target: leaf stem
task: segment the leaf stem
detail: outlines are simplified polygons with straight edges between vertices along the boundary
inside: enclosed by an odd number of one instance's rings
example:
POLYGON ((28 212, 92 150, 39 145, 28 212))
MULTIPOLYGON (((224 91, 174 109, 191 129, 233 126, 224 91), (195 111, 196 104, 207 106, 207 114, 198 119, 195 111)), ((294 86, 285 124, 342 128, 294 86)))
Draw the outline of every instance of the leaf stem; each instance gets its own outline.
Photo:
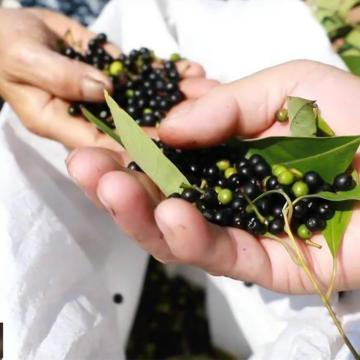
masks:
POLYGON ((244 197, 253 211, 254 211, 256 215, 260 221, 261 222, 266 224, 268 222, 266 218, 260 213, 256 206, 246 194, 244 194, 244 197))
POLYGON ((301 268, 302 268, 318 294, 327 310, 345 343, 356 360, 360 360, 360 356, 357 352, 348 338, 342 326, 330 304, 328 298, 324 295, 322 290, 315 276, 313 275, 308 266, 301 250, 291 231, 289 224, 287 210, 284 210, 283 212, 285 224, 285 230, 289 237, 292 243, 298 258, 301 268))
POLYGON ((330 300, 330 298, 332 294, 334 287, 336 278, 337 270, 337 257, 333 258, 333 265, 331 277, 330 283, 326 294, 327 299, 330 300))

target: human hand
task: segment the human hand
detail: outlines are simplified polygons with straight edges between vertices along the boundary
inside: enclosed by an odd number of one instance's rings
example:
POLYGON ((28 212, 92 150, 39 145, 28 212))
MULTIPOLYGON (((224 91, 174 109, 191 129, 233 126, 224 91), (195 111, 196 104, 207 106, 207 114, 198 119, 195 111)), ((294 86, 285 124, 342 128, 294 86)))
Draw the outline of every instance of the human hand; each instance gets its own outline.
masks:
MULTIPOLYGON (((111 90, 112 85, 110 79, 100 71, 91 66, 84 63, 68 59, 57 52, 58 43, 65 33, 70 30, 73 38, 85 44, 95 35, 79 24, 64 16, 47 10, 33 9, 25 9, 13 10, 0 9, 0 81, 0 94, 12 107, 26 127, 33 133, 58 141, 71 148, 85 146, 97 146, 121 151, 121 147, 111 139, 98 131, 94 126, 80 117, 76 118, 69 116, 67 112, 69 101, 103 101, 103 89, 111 90)), ((214 85, 214 81, 204 79, 204 72, 201 66, 189 61, 179 61, 178 70, 184 79, 180 85, 181 90, 190 98, 199 96, 210 87, 214 85)), ((105 48, 114 56, 120 52, 115 46, 108 44, 105 48)))
MULTIPOLYGON (((154 185, 144 174, 123 169, 125 158, 106 150, 90 148, 74 151, 67 160, 70 175, 92 200, 106 209, 117 224, 144 248, 160 261, 191 264, 202 268, 212 274, 226 276, 256 283, 279 292, 296 293, 312 293, 314 289, 301 269, 292 261, 282 245, 270 239, 256 238, 243 230, 209 224, 194 206, 180 199, 163 199, 154 185)), ((306 61, 295 61, 269 69, 230 84, 216 87, 200 99, 187 101, 175 112, 170 113, 168 119, 162 122, 159 130, 160 138, 172 146, 181 147, 204 147, 220 143, 231 136, 259 137, 289 134, 288 126, 274 121, 276 111, 283 107, 288 94, 316 100, 326 120, 338 135, 360 134, 358 99, 360 95, 360 81, 350 74, 327 65, 306 61)), ((357 225, 360 220, 360 212, 357 206, 345 235, 339 257, 338 273, 335 286, 337 290, 360 287, 360 266, 357 257, 360 250, 357 225)), ((327 284, 331 279, 332 257, 321 235, 316 235, 313 240, 323 245, 322 250, 302 246, 313 270, 322 283, 327 284)), ((359 164, 355 160, 355 168, 359 171, 359 164)))

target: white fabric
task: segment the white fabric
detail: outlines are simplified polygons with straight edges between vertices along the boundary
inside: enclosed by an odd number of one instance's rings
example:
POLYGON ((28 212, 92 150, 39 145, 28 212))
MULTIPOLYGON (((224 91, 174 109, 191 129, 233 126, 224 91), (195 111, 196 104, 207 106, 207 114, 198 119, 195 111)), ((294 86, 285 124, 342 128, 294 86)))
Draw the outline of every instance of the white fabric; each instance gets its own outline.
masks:
MULTIPOLYGON (((61 145, 28 133, 9 107, 5 105, 0 118, 0 232, 4 270, 4 289, 6 296, 2 299, 6 324, 5 353, 6 359, 120 359, 124 357, 124 348, 140 293, 147 256, 114 226, 109 217, 94 208, 78 189, 67 179, 64 162, 67 152, 61 145), (124 295, 124 303, 116 307, 110 300, 114 291, 124 295)), ((113 0, 105 9, 94 27, 98 31, 106 31, 112 40, 126 51, 141 46, 153 47, 160 56, 166 56, 175 51, 204 64, 209 76, 223 81, 230 81, 266 67, 296 58, 313 59, 343 67, 342 62, 332 51, 325 34, 302 2, 295 0, 167 0, 113 0)), ((256 352, 253 359, 348 359, 349 357, 326 313, 315 296, 288 296, 274 293, 257 287, 247 288, 241 282, 225 278, 208 276, 208 305, 213 337, 216 344, 225 347, 241 358, 249 357, 251 350, 256 352)), ((343 313, 353 340, 359 342, 359 293, 353 292, 336 306, 343 313)))

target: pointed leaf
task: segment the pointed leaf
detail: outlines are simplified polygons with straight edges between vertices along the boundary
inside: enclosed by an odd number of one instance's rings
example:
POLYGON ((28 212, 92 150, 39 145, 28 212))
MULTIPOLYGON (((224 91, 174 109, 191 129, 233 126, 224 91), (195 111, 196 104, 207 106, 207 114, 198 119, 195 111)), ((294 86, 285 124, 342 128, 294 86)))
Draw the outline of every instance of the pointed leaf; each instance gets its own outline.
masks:
POLYGON ((296 97, 288 97, 288 109, 289 119, 291 122, 290 129, 292 136, 303 137, 312 137, 316 135, 317 129, 316 123, 317 117, 316 113, 314 109, 315 102, 309 100, 296 97))
POLYGON ((121 141, 119 136, 108 126, 102 121, 95 116, 89 111, 84 107, 82 107, 81 110, 84 116, 88 121, 92 123, 100 130, 104 133, 111 137, 121 145, 121 141))
POLYGON ((321 134, 319 135, 331 137, 335 136, 335 134, 334 132, 324 119, 322 118, 320 114, 318 114, 317 119, 317 124, 318 132, 321 134))
POLYGON ((337 256, 344 234, 349 223, 351 219, 352 213, 352 209, 354 204, 353 201, 345 201, 347 202, 342 202, 336 205, 336 210, 335 215, 331 219, 327 221, 327 225, 325 229, 322 233, 324 236, 331 253, 334 258, 337 256))
POLYGON ((134 120, 124 111, 116 103, 106 92, 105 98, 110 110, 116 126, 116 131, 129 155, 152 180, 167 197, 174 192, 181 192, 181 187, 183 184, 190 185, 187 179, 178 169, 163 153, 154 142, 134 120))

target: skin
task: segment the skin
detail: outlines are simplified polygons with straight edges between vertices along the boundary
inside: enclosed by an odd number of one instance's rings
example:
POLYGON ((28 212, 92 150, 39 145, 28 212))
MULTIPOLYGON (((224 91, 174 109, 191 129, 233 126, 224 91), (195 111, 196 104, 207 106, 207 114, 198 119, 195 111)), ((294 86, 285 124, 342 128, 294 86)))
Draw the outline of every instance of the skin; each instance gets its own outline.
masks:
MULTIPOLYGON (((156 188, 144 174, 129 171, 123 168, 126 161, 120 154, 100 149, 86 148, 74 151, 67 160, 69 174, 91 199, 110 213, 116 224, 156 258, 165 263, 183 263, 195 265, 210 273, 257 283, 266 288, 285 293, 313 293, 313 287, 302 270, 292 262, 288 254, 280 244, 270 239, 258 239, 239 229, 223 228, 206 222, 196 208, 180 199, 170 199, 159 202, 162 198, 156 188)), ((159 130, 160 138, 173 146, 184 147, 204 147, 220 143, 231 136, 257 137, 289 134, 289 125, 274 121, 276 111, 284 106, 286 96, 290 95, 316 99, 324 117, 338 135, 360 134, 358 99, 360 95, 360 81, 356 77, 330 66, 308 61, 295 61, 271 68, 230 84, 216 87, 198 100, 189 100, 169 116, 161 125, 159 130)), ((339 290, 360 288, 360 264, 358 260, 360 245, 357 225, 360 220, 360 211, 356 208, 344 238, 339 257, 338 273, 335 288, 339 290)), ((322 237, 318 235, 311 239, 323 246, 321 250, 302 245, 309 263, 316 275, 324 286, 329 282, 332 266, 332 258, 322 237)), ((359 165, 357 157, 353 165, 358 171, 359 165)))
MULTIPOLYGON (((33 133, 58 141, 71 148, 86 146, 96 146, 120 151, 118 144, 99 132, 90 124, 81 117, 70 117, 67 113, 68 103, 73 100, 92 101, 102 101, 104 88, 111 92, 112 86, 110 79, 100 71, 89 65, 69 59, 59 54, 57 50, 59 40, 64 38, 67 31, 71 31, 68 41, 81 42, 84 46, 95 35, 79 24, 60 14, 46 10, 38 9, 0 9, 0 77, 0 94, 12 107, 26 127, 33 133)), ((183 78, 180 86, 182 90, 189 98, 198 97, 215 85, 215 81, 204 79, 205 74, 203 69, 200 65, 190 61, 180 61, 178 65, 178 69, 183 78)), ((114 46, 110 44, 105 47, 115 57, 120 51, 114 46)))

